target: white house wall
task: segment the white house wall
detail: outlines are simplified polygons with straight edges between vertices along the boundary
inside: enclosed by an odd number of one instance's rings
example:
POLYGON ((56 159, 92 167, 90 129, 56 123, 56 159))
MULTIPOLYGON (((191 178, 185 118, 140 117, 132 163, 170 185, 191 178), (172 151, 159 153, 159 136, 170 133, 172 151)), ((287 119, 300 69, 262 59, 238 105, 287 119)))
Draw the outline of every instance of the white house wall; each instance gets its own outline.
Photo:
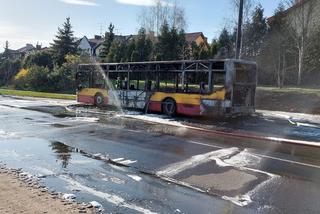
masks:
POLYGON ((81 52, 81 54, 89 54, 87 55, 91 56, 93 55, 93 51, 87 39, 86 38, 82 38, 84 39, 81 39, 80 44, 79 42, 78 48, 81 52))

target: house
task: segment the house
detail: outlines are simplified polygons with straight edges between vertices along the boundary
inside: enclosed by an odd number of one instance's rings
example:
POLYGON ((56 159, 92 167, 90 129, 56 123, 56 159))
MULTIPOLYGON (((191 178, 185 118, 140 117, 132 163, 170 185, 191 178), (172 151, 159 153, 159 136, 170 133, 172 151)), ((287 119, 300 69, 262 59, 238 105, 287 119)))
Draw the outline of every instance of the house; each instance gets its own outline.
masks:
POLYGON ((19 59, 23 58, 22 57, 22 55, 19 51, 15 50, 9 49, 8 50, 10 57, 11 58, 14 60, 19 59))
POLYGON ((96 36, 92 39, 89 40, 85 35, 83 38, 78 41, 78 46, 79 54, 83 55, 87 55, 91 57, 92 57, 96 56, 95 52, 96 46, 97 46, 104 42, 103 41, 102 37, 98 36, 96 36))
MULTIPOLYGON (((81 55, 85 55, 85 54, 91 57, 95 57, 99 56, 103 48, 104 37, 96 35, 93 37, 95 38, 89 39, 85 36, 81 39, 78 42, 78 48, 79 52, 81 55)), ((124 36, 120 35, 115 35, 114 40, 120 42, 127 42, 134 37, 132 35, 128 35, 124 36)))
POLYGON ((209 49, 209 45, 207 39, 202 32, 194 32, 192 33, 186 33, 185 36, 186 41, 189 46, 191 47, 192 43, 194 43, 198 45, 199 46, 203 44, 207 51, 209 49))
POLYGON ((40 47, 42 46, 37 44, 35 48, 32 44, 25 44, 27 45, 23 47, 16 50, 9 49, 9 53, 12 59, 22 59, 30 54, 35 53, 33 52, 39 51, 43 48, 40 47))
MULTIPOLYGON (((17 50, 15 50, 21 54, 21 57, 19 58, 23 58, 28 55, 37 51, 37 48, 35 47, 31 44, 25 44, 27 45, 17 50)), ((38 44, 37 47, 39 47, 38 44)))

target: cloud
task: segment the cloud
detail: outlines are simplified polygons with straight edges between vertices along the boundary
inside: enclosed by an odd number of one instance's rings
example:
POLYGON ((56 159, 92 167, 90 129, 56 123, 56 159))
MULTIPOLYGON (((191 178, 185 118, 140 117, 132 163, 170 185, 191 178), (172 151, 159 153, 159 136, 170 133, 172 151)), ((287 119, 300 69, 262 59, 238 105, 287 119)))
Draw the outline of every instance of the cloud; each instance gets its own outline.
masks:
POLYGON ((141 6, 155 6, 157 2, 157 1, 161 1, 159 2, 163 5, 166 5, 171 6, 171 3, 165 2, 167 1, 159 0, 117 0, 118 3, 125 4, 141 6))
POLYGON ((59 0, 62 2, 69 4, 79 5, 88 6, 95 6, 99 5, 94 1, 96 0, 59 0))

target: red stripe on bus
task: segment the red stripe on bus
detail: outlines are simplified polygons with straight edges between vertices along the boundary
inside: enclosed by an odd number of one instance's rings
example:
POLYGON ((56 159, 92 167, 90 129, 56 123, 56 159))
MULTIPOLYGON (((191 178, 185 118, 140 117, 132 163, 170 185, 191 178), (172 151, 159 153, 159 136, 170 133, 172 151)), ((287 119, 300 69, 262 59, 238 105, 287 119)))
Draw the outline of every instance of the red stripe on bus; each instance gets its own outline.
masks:
POLYGON ((181 104, 177 104, 177 113, 180 114, 186 115, 189 116, 199 116, 201 111, 200 109, 200 105, 181 104))
MULTIPOLYGON (((89 104, 94 104, 94 97, 92 96, 82 95, 78 95, 77 98, 77 102, 89 104)), ((104 97, 104 105, 108 105, 108 101, 109 101, 108 97, 104 97)))
POLYGON ((159 102, 151 101, 149 104, 148 110, 154 112, 161 112, 161 102, 159 102))
POLYGON ((82 95, 78 95, 77 98, 77 102, 79 102, 89 104, 94 104, 94 98, 91 96, 82 95))
MULTIPOLYGON (((188 116, 199 116, 201 111, 200 109, 200 105, 181 104, 177 104, 177 112, 178 114, 182 114, 188 116)), ((151 101, 149 105, 149 106, 148 110, 154 112, 160 112, 162 111, 161 102, 153 101, 151 101)))

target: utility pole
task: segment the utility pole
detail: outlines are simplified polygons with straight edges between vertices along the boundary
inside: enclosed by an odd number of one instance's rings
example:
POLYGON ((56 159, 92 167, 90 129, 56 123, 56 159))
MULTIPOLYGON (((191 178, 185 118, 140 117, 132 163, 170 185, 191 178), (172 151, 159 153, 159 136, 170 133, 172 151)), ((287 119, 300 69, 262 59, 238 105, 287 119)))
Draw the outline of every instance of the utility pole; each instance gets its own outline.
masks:
POLYGON ((236 59, 240 59, 241 50, 242 38, 242 28, 243 18, 243 14, 244 0, 240 0, 239 6, 239 10, 238 25, 237 31, 236 48, 236 59))

